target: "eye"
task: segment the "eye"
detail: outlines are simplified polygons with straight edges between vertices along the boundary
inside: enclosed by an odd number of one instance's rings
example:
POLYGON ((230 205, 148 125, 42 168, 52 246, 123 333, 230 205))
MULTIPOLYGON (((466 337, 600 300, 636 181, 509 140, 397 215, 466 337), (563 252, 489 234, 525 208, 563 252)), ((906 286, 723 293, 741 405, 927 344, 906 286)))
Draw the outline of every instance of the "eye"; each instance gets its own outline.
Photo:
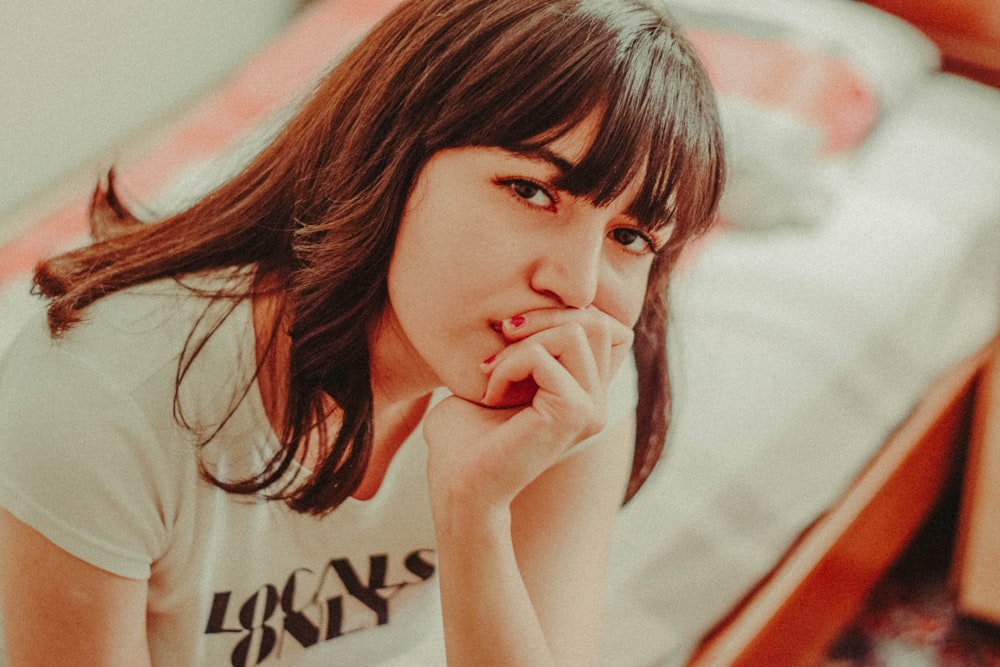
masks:
POLYGON ((627 227, 620 227, 610 231, 610 237, 627 251, 639 255, 645 255, 656 251, 653 241, 644 233, 638 229, 627 227))
POLYGON ((539 208, 550 210, 555 210, 556 199, 542 186, 534 182, 524 179, 512 178, 499 181, 501 185, 508 188, 517 198, 529 205, 539 208))

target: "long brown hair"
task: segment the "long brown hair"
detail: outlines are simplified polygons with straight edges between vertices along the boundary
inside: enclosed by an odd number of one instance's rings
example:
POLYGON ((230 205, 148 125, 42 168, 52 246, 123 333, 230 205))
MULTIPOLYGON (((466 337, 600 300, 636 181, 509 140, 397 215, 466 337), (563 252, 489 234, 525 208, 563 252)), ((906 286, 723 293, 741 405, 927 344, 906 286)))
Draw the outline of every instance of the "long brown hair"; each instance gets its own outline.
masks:
POLYGON ((78 321, 85 306, 106 294, 147 281, 221 267, 256 266, 258 279, 250 289, 216 296, 246 298, 273 284, 284 294, 292 344, 283 446, 264 469, 248 480, 211 480, 228 491, 282 498, 298 511, 320 514, 337 507, 360 484, 372 445, 372 395, 368 344, 387 301, 386 278, 400 218, 416 176, 432 154, 447 148, 472 145, 514 147, 549 143, 596 110, 602 118, 595 142, 559 186, 601 204, 612 200, 638 174, 643 182, 630 212, 650 229, 675 224, 670 247, 655 259, 634 347, 639 373, 636 448, 628 497, 635 493, 661 455, 670 411, 666 354, 668 273, 685 242, 705 230, 714 214, 724 178, 722 147, 714 98, 704 71, 667 14, 652 0, 410 0, 389 14, 323 78, 310 98, 269 145, 240 173, 187 210, 153 224, 140 223, 117 198, 112 181, 97 191, 91 215, 96 243, 40 264, 35 275, 37 290, 51 299, 48 324, 56 336, 78 321), (321 463, 303 482, 281 483, 300 449, 319 441, 321 463), (342 424, 332 442, 307 435, 325 423, 324 392, 334 399, 342 424))

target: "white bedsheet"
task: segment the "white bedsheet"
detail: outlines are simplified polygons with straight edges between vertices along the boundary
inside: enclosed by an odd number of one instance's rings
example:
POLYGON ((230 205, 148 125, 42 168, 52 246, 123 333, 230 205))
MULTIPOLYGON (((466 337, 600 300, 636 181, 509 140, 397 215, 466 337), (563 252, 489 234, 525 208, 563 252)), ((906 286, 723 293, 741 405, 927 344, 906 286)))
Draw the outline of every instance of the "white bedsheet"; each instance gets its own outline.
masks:
POLYGON ((673 419, 666 457, 642 491, 623 512, 613 547, 605 647, 607 665, 681 665, 699 639, 773 566, 798 535, 838 497, 936 376, 987 342, 1000 325, 1000 93, 949 75, 933 74, 915 88, 909 99, 884 120, 856 160, 838 175, 840 199, 815 227, 791 226, 759 231, 723 230, 676 277, 672 289, 671 374, 675 398, 673 419))

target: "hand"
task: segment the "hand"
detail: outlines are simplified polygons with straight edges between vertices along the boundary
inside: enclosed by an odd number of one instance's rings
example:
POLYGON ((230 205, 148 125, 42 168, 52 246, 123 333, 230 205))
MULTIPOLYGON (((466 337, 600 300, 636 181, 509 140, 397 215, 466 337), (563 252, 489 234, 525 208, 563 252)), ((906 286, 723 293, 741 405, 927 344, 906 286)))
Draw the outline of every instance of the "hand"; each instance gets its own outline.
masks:
POLYGON ((492 508, 506 507, 519 492, 574 445, 601 430, 604 426, 607 388, 632 343, 632 329, 594 307, 583 309, 548 309, 531 311, 503 323, 502 330, 510 345, 482 366, 489 379, 481 404, 453 396, 442 401, 429 413, 423 430, 430 450, 429 472, 432 501, 438 510, 454 509, 456 503, 473 503, 492 508))

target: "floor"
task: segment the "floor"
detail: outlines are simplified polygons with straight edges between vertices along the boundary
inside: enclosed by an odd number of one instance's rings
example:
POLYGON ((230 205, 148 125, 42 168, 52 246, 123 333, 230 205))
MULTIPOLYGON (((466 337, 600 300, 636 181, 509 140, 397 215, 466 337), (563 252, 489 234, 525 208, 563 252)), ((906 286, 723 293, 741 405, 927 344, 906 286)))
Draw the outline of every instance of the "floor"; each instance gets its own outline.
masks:
POLYGON ((948 583, 959 503, 957 488, 948 493, 904 554, 870 596, 866 608, 831 648, 826 661, 817 667, 1000 667, 1000 627, 960 616, 957 611, 953 592, 948 583))

